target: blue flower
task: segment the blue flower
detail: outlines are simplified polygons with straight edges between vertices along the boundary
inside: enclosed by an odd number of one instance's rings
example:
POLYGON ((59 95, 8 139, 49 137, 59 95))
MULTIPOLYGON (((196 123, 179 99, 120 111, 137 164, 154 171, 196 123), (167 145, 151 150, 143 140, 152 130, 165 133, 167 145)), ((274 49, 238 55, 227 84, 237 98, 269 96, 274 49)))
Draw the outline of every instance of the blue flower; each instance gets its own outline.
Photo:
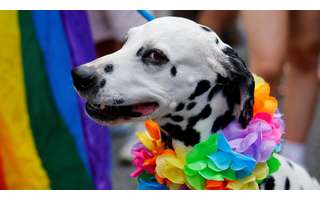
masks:
POLYGON ((238 178, 243 178, 250 175, 253 171, 255 168, 256 164, 256 160, 252 158, 239 153, 232 150, 231 146, 229 144, 224 135, 220 134, 218 134, 218 150, 214 153, 210 155, 208 155, 208 157, 213 163, 217 170, 223 171, 229 169, 230 169, 236 172, 237 179, 238 178))

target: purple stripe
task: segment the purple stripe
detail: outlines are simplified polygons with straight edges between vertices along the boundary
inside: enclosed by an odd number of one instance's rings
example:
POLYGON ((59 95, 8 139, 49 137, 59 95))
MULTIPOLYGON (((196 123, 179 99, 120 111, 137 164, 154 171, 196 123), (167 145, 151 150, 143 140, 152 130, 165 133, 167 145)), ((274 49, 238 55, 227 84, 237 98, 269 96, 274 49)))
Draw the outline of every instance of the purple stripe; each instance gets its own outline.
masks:
MULTIPOLYGON (((83 109, 85 104, 80 98, 78 98, 80 105, 81 117, 83 124, 87 150, 89 161, 96 189, 111 189, 111 140, 109 132, 107 128, 96 124, 86 116, 83 109)), ((77 66, 90 61, 96 58, 94 45, 87 16, 86 11, 61 11, 61 13, 71 52, 73 67, 77 66)))

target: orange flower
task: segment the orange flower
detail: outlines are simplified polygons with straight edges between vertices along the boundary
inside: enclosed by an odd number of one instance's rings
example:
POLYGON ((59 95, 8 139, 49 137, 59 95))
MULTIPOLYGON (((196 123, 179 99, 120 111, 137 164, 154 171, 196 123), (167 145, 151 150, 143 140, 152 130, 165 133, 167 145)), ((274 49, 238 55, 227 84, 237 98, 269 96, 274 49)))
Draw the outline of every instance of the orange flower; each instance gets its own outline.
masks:
POLYGON ((149 119, 144 122, 145 124, 145 126, 148 132, 151 137, 152 138, 156 140, 162 139, 161 138, 161 132, 158 124, 152 120, 149 119))
POLYGON ((150 169, 150 171, 154 171, 154 170, 156 166, 156 160, 158 156, 164 153, 168 154, 173 152, 174 153, 172 150, 167 150, 165 149, 165 145, 161 140, 161 133, 160 128, 157 123, 151 120, 146 120, 145 123, 147 130, 146 132, 139 132, 137 133, 137 137, 142 144, 152 153, 152 157, 148 158, 143 161, 143 167, 146 168, 150 169))
POLYGON ((254 115, 257 113, 261 112, 268 113, 272 115, 273 115, 276 110, 278 106, 278 103, 275 97, 270 96, 270 87, 268 83, 259 83, 261 84, 257 84, 255 88, 254 109, 254 115))
POLYGON ((137 132, 137 134, 136 134, 139 141, 150 151, 154 154, 160 154, 164 149, 164 143, 162 143, 161 139, 161 135, 160 128, 158 124, 151 120, 146 120, 145 123, 147 130, 146 132, 137 132))

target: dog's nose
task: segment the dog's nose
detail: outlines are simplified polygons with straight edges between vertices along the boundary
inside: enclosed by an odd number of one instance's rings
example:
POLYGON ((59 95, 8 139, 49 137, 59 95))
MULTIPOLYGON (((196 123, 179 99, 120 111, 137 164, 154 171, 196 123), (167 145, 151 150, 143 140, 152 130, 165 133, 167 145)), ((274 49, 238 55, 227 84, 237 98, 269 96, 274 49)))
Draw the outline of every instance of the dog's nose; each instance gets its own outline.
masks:
POLYGON ((77 90, 82 91, 83 91, 87 90, 91 88, 95 85, 97 84, 97 78, 96 71, 94 68, 85 66, 79 66, 71 71, 72 79, 73 79, 73 83, 77 90))

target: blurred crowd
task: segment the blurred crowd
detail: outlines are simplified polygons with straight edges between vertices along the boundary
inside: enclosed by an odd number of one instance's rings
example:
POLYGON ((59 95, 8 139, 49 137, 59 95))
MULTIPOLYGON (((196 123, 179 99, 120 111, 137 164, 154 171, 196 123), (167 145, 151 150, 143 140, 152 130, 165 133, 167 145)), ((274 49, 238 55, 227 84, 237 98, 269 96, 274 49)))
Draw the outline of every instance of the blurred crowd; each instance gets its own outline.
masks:
MULTIPOLYGON (((305 164, 305 144, 309 135, 310 129, 317 105, 319 74, 320 28, 320 11, 152 11, 156 17, 167 16, 174 16, 185 17, 207 26, 214 30, 221 38, 226 43, 234 47, 247 62, 247 64, 251 71, 261 76, 271 84, 271 93, 283 102, 281 109, 285 119, 286 127, 285 141, 283 144, 282 154, 303 165, 305 164)), ((89 11, 89 17, 96 46, 97 55, 100 56, 116 51, 120 48, 124 40, 126 32, 132 27, 146 23, 146 20, 135 11, 89 11)), ((130 150, 135 141, 133 131, 143 129, 144 126, 137 124, 111 128, 114 134, 121 134, 130 133, 127 144, 123 146, 119 154, 119 159, 127 163, 131 159, 130 154, 130 150)))

